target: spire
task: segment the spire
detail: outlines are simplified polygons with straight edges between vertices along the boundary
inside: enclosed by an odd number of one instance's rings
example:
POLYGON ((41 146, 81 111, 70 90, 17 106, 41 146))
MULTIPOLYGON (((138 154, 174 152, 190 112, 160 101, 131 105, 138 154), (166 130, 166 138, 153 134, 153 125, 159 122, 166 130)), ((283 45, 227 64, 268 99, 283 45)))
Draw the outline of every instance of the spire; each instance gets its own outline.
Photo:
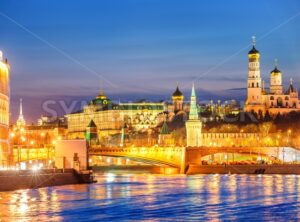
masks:
POLYGON ((199 119, 198 115, 197 102, 196 94, 195 90, 194 83, 193 84, 191 95, 190 106, 189 119, 192 120, 197 120, 199 119))
POLYGON ((20 105, 19 105, 20 107, 19 112, 19 116, 17 121, 17 125, 20 126, 25 126, 26 124, 26 122, 23 115, 23 110, 22 101, 22 97, 20 100, 20 105))
POLYGON ((290 78, 290 85, 287 91, 286 92, 287 95, 291 93, 297 92, 297 88, 296 90, 293 86, 293 80, 294 79, 290 78))
POLYGON ((196 97, 195 88, 194 83, 193 82, 192 90, 191 97, 196 97))
POLYGON ((22 103, 22 97, 20 100, 20 111, 19 116, 23 116, 22 103))

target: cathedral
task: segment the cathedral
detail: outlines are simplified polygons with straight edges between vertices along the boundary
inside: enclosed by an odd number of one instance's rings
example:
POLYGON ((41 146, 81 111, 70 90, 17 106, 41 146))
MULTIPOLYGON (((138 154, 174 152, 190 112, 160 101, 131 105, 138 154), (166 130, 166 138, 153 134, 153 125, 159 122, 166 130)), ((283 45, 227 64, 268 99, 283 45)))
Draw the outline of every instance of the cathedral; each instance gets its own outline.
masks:
POLYGON ((244 111, 249 112, 264 113, 268 112, 272 115, 288 113, 292 111, 300 111, 300 101, 298 97, 298 92, 297 88, 293 86, 293 82, 290 78, 290 83, 288 88, 284 90, 282 78, 283 77, 282 72, 278 69, 277 60, 275 63, 275 67, 270 73, 270 85, 269 90, 266 90, 264 82, 261 77, 260 70, 260 54, 256 47, 255 41, 255 37, 253 37, 253 45, 252 49, 248 52, 248 76, 247 93, 247 97, 244 108, 244 111))

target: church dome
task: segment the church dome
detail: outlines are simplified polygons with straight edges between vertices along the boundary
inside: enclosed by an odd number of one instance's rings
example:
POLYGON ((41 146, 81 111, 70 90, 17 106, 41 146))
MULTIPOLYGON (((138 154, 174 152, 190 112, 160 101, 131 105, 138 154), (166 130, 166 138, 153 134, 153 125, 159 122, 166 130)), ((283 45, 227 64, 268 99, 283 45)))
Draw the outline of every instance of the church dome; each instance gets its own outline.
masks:
POLYGON ((280 69, 279 71, 277 67, 275 67, 274 70, 271 71, 271 73, 281 73, 280 69))
POLYGON ((183 96, 182 92, 180 91, 178 85, 177 86, 177 87, 174 93, 173 94, 174 97, 178 97, 183 96))
POLYGON ((248 54, 250 55, 253 54, 259 54, 259 52, 255 47, 254 45, 251 50, 250 50, 248 54))

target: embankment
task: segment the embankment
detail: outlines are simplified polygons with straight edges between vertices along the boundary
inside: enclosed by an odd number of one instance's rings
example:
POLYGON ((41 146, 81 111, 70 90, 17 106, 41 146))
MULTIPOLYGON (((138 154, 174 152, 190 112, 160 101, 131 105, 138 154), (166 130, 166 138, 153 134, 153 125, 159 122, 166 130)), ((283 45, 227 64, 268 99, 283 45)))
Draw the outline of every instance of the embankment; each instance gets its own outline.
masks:
POLYGON ((63 185, 74 184, 87 183, 89 178, 89 174, 81 174, 77 173, 74 169, 49 169, 47 170, 43 170, 33 171, 29 170, 11 171, 0 171, 0 191, 8 191, 20 189, 38 188, 42 187, 63 185))
POLYGON ((193 174, 230 174, 228 173, 235 174, 291 174, 300 175, 300 164, 292 164, 270 165, 261 164, 253 165, 196 165, 190 164, 187 169, 186 174, 190 175, 193 174))

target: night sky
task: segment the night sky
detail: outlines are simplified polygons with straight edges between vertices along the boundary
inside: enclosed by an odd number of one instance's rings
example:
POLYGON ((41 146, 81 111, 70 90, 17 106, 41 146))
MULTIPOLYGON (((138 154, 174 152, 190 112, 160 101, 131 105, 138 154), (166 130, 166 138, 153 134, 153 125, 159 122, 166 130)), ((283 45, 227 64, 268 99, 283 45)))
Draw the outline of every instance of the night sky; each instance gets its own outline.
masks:
POLYGON ((268 1, 256 0, 246 1, 236 0, 224 1, 143 0, 71 1, 50 0, 46 1, 33 0, 23 1, 14 1, 0 0, 0 48, 11 64, 12 118, 16 118, 18 100, 22 97, 24 102, 24 115, 28 122, 35 121, 42 113, 42 103, 48 100, 53 100, 55 108, 62 114, 58 101, 66 101, 69 105, 72 100, 87 100, 96 96, 100 87, 104 88, 109 97, 115 100, 127 101, 145 98, 149 100, 169 99, 178 82, 185 95, 189 96, 191 85, 195 82, 199 101, 236 98, 242 101, 246 95, 247 61, 247 53, 250 48, 251 36, 257 35, 257 48, 261 53, 261 65, 262 77, 268 81, 269 72, 273 69, 275 57, 279 59, 279 69, 283 72, 285 85, 292 76, 295 84, 300 87, 300 0, 278 0, 268 1))

